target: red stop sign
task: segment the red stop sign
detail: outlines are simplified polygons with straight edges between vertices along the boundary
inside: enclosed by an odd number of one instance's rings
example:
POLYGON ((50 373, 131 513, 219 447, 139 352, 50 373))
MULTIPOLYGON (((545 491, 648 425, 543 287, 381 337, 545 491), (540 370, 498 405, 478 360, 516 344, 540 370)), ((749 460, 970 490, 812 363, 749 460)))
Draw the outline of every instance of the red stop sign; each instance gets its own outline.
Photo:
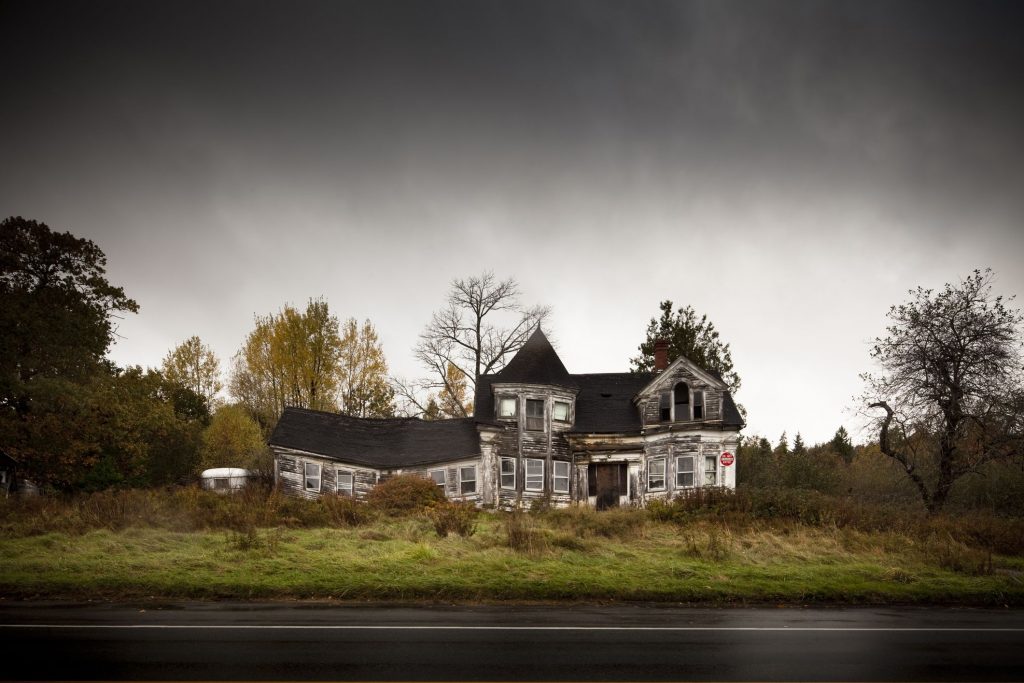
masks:
POLYGON ((734 455, 729 452, 723 452, 720 457, 720 461, 723 466, 731 466, 734 462, 734 455))

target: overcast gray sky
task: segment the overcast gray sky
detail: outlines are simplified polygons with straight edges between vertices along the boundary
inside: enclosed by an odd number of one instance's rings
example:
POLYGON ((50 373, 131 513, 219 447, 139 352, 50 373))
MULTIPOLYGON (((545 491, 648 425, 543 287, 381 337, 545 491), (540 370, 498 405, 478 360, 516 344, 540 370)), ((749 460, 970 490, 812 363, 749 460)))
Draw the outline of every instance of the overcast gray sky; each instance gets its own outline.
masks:
POLYGON ((624 372, 662 298, 707 314, 731 346, 752 433, 802 432, 808 442, 828 439, 840 423, 852 428, 859 373, 870 369, 869 340, 884 331, 886 310, 916 285, 935 287, 990 265, 1004 294, 1024 293, 1024 40, 1024 5, 1008 2, 481 2, 176 2, 4 3, 1 7, 0 214, 27 216, 96 241, 109 257, 109 278, 141 303, 141 313, 123 321, 113 357, 118 363, 157 366, 169 348, 194 333, 211 344, 226 366, 258 315, 323 294, 339 316, 373 320, 394 374, 419 375, 410 350, 432 311, 442 305, 451 279, 489 270, 519 279, 526 302, 552 305, 551 333, 570 372, 624 372))

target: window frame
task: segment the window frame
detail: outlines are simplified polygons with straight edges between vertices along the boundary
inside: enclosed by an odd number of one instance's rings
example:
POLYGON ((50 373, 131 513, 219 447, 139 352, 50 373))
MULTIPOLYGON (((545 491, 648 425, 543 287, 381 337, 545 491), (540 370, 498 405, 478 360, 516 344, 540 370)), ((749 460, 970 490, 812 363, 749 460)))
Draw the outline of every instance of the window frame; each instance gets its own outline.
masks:
POLYGON ((514 396, 499 396, 496 417, 499 419, 515 419, 518 415, 518 399, 514 396), (502 415, 502 407, 505 402, 510 402, 512 405, 512 413, 508 415, 502 415))
POLYGON ((705 455, 705 459, 704 486, 719 486, 718 479, 719 481, 718 473, 719 469, 718 464, 718 455, 705 455), (709 464, 713 465, 712 469, 707 468, 709 464))
POLYGON ((693 420, 705 420, 707 415, 706 404, 706 396, 704 390, 691 390, 691 414, 693 420), (697 415, 699 406, 700 412, 700 416, 697 415), (698 395, 700 400, 698 401, 698 395))
POLYGON ((674 384, 671 391, 672 411, 672 422, 685 421, 693 421, 693 405, 692 390, 688 382, 681 380, 674 384), (676 395, 680 385, 685 388, 686 396, 686 403, 681 402, 677 399, 676 395), (679 416, 676 407, 682 405, 686 405, 686 414, 683 418, 679 416))
POLYGON ((355 472, 352 470, 341 468, 336 468, 336 479, 335 490, 338 495, 346 495, 350 497, 354 497, 355 472), (341 476, 347 476, 349 479, 349 484, 346 492, 340 485, 341 476))
POLYGON ((446 497, 447 495, 447 468, 435 468, 433 469, 429 469, 427 473, 428 478, 439 488, 446 497), (439 483, 434 477, 435 473, 441 473, 441 482, 439 483))
POLYGON ((569 494, 571 475, 571 471, 570 462, 555 460, 552 466, 552 492, 557 493, 569 494), (559 466, 564 466, 565 470, 565 475, 559 475, 559 466), (564 488, 559 488, 559 480, 565 480, 564 488))
POLYGON ((552 420, 555 422, 563 423, 567 424, 571 422, 571 406, 570 402, 556 399, 552 403, 552 420), (557 418, 557 410, 558 406, 565 406, 565 415, 564 419, 557 418))
POLYGON ((468 495, 477 493, 477 487, 478 475, 477 464, 472 464, 474 465, 459 466, 459 489, 460 495, 468 495), (464 477, 464 472, 467 470, 472 470, 473 476, 471 480, 464 477), (466 485, 472 483, 472 490, 466 490, 466 485))
POLYGON ((696 458, 693 454, 685 455, 676 456, 676 488, 694 488, 697 482, 696 477, 696 466, 695 468, 696 458), (680 467, 680 462, 684 460, 690 460, 690 470, 685 470, 680 467), (690 484, 680 483, 680 476, 685 474, 690 476, 690 484))
POLYGON ((512 457, 501 457, 499 465, 499 487, 504 490, 515 490, 517 482, 517 466, 516 459, 512 457), (506 476, 511 476, 511 485, 506 485, 505 480, 506 476), (511 469, 510 473, 505 471, 506 464, 511 464, 511 469))
POLYGON ((647 472, 647 491, 661 491, 666 490, 666 457, 654 458, 648 461, 647 472), (654 465, 660 465, 661 469, 660 480, 662 485, 658 486, 654 486, 652 482, 656 481, 654 477, 654 465))
POLYGON ((320 492, 322 487, 322 466, 320 463, 310 462, 303 462, 304 491, 320 492), (309 484, 309 480, 312 478, 307 472, 307 468, 311 466, 317 468, 317 473, 315 478, 317 482, 316 488, 312 488, 309 484))
POLYGON ((546 426, 545 411, 546 413, 545 399, 541 398, 526 398, 524 412, 524 429, 527 431, 537 431, 542 432, 546 431, 546 426), (540 404, 540 415, 530 415, 530 405, 540 404))
POLYGON ((534 492, 544 490, 545 476, 545 460, 538 458, 525 458, 524 483, 524 490, 534 492), (535 481, 538 475, 535 473, 531 475, 530 470, 531 463, 536 463, 540 465, 540 472, 539 476, 540 480, 539 486, 531 487, 531 476, 535 481))
POLYGON ((668 391, 659 393, 659 422, 668 422, 672 421, 673 415, 673 391, 668 391))

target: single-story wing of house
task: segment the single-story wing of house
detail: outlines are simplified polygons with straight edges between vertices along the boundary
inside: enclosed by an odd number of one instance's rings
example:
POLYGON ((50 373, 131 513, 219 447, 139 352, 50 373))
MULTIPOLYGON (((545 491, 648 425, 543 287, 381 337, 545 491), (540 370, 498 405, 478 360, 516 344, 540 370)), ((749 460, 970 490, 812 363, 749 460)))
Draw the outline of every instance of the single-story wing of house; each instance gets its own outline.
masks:
POLYGON ((743 420, 723 379, 682 357, 668 364, 666 343, 656 344, 654 371, 571 375, 539 328, 501 372, 477 378, 473 417, 430 421, 417 418, 369 419, 286 407, 269 441, 275 457, 275 480, 284 493, 307 497, 336 494, 363 498, 381 479, 410 472, 432 479, 448 498, 504 508, 522 506, 539 499, 554 505, 589 504, 600 509, 624 505, 641 505, 654 498, 666 498, 704 486, 735 488, 735 453, 743 420))

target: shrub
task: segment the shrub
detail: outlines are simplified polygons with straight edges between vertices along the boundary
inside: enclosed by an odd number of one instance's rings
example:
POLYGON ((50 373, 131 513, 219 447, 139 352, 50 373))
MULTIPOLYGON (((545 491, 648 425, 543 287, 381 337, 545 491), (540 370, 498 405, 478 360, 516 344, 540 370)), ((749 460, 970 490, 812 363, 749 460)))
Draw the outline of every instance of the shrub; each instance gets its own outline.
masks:
POLYGON ((321 497, 319 503, 333 526, 358 526, 367 523, 371 518, 370 510, 366 504, 349 497, 328 494, 321 497))
POLYGON ((478 510, 472 503, 444 501, 433 506, 429 511, 429 516, 439 537, 444 537, 453 532, 462 537, 470 537, 476 532, 478 510))
POLYGON ((406 474, 392 477, 383 481, 375 486, 369 493, 368 500, 371 506, 377 509, 390 514, 406 514, 422 510, 427 507, 445 500, 443 495, 433 481, 414 474, 406 474))
POLYGON ((648 519, 648 514, 642 510, 621 508, 599 512, 590 507, 570 507, 572 508, 553 509, 543 514, 542 518, 549 522, 552 526, 574 532, 578 538, 594 537, 615 538, 626 540, 643 537, 648 519))
POLYGON ((515 551, 530 554, 538 554, 547 550, 549 546, 546 534, 536 525, 534 517, 519 510, 507 514, 506 521, 507 542, 510 548, 515 551))

